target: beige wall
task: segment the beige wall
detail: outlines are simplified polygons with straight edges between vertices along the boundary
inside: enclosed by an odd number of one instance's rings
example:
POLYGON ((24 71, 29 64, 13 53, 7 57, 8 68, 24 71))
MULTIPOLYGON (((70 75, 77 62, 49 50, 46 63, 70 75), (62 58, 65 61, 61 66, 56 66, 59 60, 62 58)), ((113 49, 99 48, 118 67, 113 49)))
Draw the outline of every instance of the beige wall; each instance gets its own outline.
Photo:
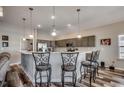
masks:
MULTIPOLYGON (((15 63, 16 62, 20 61, 21 60, 20 51, 20 50, 22 43, 20 42, 22 37, 24 36, 24 32, 22 27, 21 29, 21 25, 20 27, 14 26, 10 24, 2 23, 0 21, 0 52, 6 51, 11 53, 12 57, 12 60, 11 61, 15 63), (9 47, 5 48, 2 47, 2 40, 1 36, 3 35, 8 35, 9 37, 9 47)), ((49 39, 47 40, 52 39, 50 36, 46 36, 41 34, 39 35, 38 33, 38 39, 49 39)), ((30 32, 30 31, 26 29, 26 34, 27 38, 29 34, 30 32)))
MULTIPOLYGON (((1 46, 1 42, 0 43, 0 50, 13 50, 16 51, 14 50, 18 51, 20 48, 20 39, 24 36, 24 32, 22 28, 21 27, 17 27, 10 24, 1 23, 0 21, 0 37, 1 38, 1 35, 8 35, 9 37, 9 47, 7 48, 2 48, 1 46)), ((50 40, 53 38, 51 36, 47 36, 42 34, 38 34, 38 39, 43 39, 50 40)), ((31 31, 27 29, 25 33, 26 33, 26 38, 30 38, 28 36, 30 32, 31 31)), ((0 39, 0 41, 2 40, 0 39)))

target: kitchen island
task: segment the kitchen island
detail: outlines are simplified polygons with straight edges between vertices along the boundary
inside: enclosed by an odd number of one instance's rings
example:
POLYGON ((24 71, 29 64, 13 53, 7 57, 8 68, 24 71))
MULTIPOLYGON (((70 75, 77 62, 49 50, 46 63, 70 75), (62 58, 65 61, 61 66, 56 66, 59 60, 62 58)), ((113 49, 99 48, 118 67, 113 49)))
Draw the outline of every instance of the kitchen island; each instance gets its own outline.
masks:
MULTIPOLYGON (((62 66, 61 52, 51 52, 50 55, 50 63, 52 67, 51 82, 61 82, 61 64, 62 66)), ((28 74, 29 78, 33 81, 31 82, 34 82, 34 78, 35 68, 35 64, 34 59, 32 55, 32 52, 21 52, 21 62, 22 66, 27 74, 28 74)), ((77 63, 77 78, 81 77, 80 76, 80 65, 81 61, 85 61, 85 53, 81 52, 80 51, 78 56, 77 63)), ((46 81, 45 77, 44 79, 43 77, 43 81, 46 81)), ((69 81, 72 79, 68 78, 69 81)))

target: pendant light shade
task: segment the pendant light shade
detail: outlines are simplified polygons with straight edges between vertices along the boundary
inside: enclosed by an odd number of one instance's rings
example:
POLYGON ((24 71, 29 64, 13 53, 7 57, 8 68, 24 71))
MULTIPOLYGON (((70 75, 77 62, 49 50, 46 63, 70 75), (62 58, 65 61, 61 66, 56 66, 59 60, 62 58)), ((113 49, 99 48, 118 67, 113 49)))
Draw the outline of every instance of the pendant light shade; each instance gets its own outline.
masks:
POLYGON ((54 20, 55 18, 54 14, 53 16, 52 14, 51 19, 54 20))
POLYGON ((77 9, 78 19, 78 33, 77 38, 81 38, 82 37, 80 33, 80 9, 77 9))
POLYGON ((24 42, 26 40, 25 35, 25 24, 26 18, 22 18, 23 24, 24 33, 23 40, 24 42))
POLYGON ((57 34, 56 33, 56 29, 53 29, 53 32, 51 34, 52 36, 56 36, 57 34))
POLYGON ((32 12, 34 9, 33 8, 29 8, 30 14, 30 21, 31 33, 29 36, 31 38, 35 37, 33 35, 32 22, 32 12))
POLYGON ((56 36, 57 35, 56 32, 53 31, 51 34, 52 36, 56 36))
POLYGON ((55 27, 55 6, 53 6, 53 16, 51 16, 51 18, 53 21, 52 29, 53 29, 51 34, 52 36, 56 36, 57 35, 55 27))
POLYGON ((78 36, 77 34, 77 38, 80 38, 83 37, 79 34, 78 36))

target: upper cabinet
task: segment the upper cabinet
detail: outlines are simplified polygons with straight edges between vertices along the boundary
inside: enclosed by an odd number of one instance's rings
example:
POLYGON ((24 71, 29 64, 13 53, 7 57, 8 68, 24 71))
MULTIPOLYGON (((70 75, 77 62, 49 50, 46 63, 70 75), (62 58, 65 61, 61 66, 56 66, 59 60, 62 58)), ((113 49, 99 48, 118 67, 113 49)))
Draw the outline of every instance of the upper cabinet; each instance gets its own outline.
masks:
POLYGON ((81 47, 88 47, 88 42, 89 44, 88 39, 88 37, 82 37, 81 40, 82 40, 81 43, 81 47))
POLYGON ((55 47, 55 41, 50 41, 50 47, 55 47))
POLYGON ((89 36, 88 39, 88 46, 91 47, 95 47, 95 36, 89 36))
POLYGON ((88 37, 83 37, 80 39, 76 38, 68 39, 59 40, 55 41, 55 46, 58 47, 70 47, 68 46, 75 47, 95 47, 95 36, 86 36, 88 37))
POLYGON ((58 47, 66 47, 66 43, 65 40, 58 40, 56 41, 55 42, 55 46, 58 47))
POLYGON ((88 37, 83 37, 79 39, 77 38, 66 39, 53 41, 47 40, 38 40, 38 43, 47 43, 47 46, 50 47, 95 47, 95 36, 86 36, 88 37))

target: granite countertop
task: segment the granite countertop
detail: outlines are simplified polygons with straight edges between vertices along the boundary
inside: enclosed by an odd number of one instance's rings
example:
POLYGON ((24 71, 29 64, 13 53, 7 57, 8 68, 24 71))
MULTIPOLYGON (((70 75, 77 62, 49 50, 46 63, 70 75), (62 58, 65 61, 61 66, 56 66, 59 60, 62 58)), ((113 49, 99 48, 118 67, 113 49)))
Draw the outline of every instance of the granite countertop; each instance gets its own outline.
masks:
MULTIPOLYGON (((31 53, 35 51, 21 51, 22 54, 33 54, 31 53)), ((65 52, 49 52, 52 53, 67 53, 65 52)), ((83 53, 88 53, 86 52, 78 51, 76 52, 83 53)), ((66 52, 69 53, 73 53, 71 52, 66 52)), ((39 51, 39 53, 40 53, 40 52, 39 51)))

